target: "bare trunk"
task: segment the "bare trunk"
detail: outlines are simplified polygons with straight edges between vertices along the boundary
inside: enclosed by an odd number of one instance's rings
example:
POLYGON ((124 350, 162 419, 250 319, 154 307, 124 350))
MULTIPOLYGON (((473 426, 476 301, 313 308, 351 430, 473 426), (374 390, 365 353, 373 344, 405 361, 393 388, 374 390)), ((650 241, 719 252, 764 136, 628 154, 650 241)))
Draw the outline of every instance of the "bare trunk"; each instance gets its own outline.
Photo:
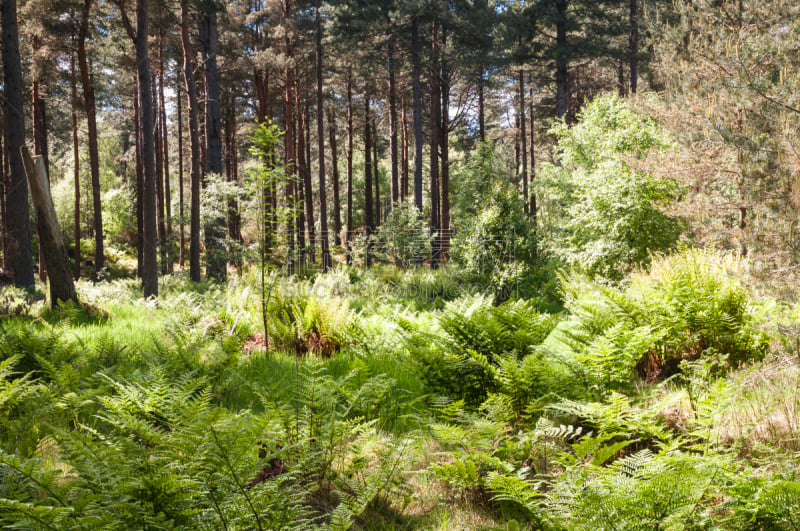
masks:
POLYGON ((338 167, 338 158, 336 132, 335 117, 333 103, 331 103, 328 113, 329 141, 331 152, 331 156, 333 195, 334 223, 334 245, 341 246, 341 232, 342 228, 341 223, 340 192, 340 179, 338 167))
MULTIPOLYGON (((144 225, 143 200, 144 178, 144 171, 142 147, 142 135, 140 117, 138 88, 134 98, 133 106, 134 108, 134 124, 136 140, 135 146, 136 154, 136 200, 137 222, 137 277, 142 278, 144 267, 144 225)), ((138 75, 135 82, 138 87, 138 75)))
POLYGON ((162 111, 160 107, 157 95, 158 88, 156 83, 153 88, 153 104, 155 111, 155 132, 156 178, 157 230, 159 245, 159 252, 160 270, 161 274, 167 274, 166 241, 165 204, 164 199, 163 166, 164 166, 162 133, 160 116, 162 111))
POLYGON ((372 159, 373 163, 373 172, 375 196, 375 211, 373 232, 376 232, 378 228, 382 223, 381 201, 379 175, 378 141, 377 114, 373 119, 373 125, 372 130, 373 138, 372 143, 373 155, 372 159))
MULTIPOLYGON (((449 171, 449 131, 450 127, 449 118, 450 88, 450 72, 448 64, 444 59, 442 63, 441 104, 442 123, 441 130, 441 189, 440 230, 439 247, 442 260, 447 260, 449 253, 450 234, 449 171)), ((443 31, 442 40, 443 46, 446 46, 446 33, 443 31)))
POLYGON ((485 127, 485 92, 483 76, 484 76, 484 69, 481 64, 479 75, 478 84, 478 110, 479 132, 479 137, 481 142, 486 142, 485 127))
POLYGON ((522 169, 522 179, 524 203, 524 212, 527 216, 529 212, 528 200, 529 202, 528 177, 527 137, 526 130, 526 114, 524 72, 521 68, 518 73, 519 91, 519 104, 520 134, 521 155, 522 169))
POLYGON ((372 163, 372 144, 371 123, 370 100, 369 96, 365 92, 364 99, 364 112, 365 124, 364 128, 365 162, 365 217, 364 224, 367 241, 365 255, 365 264, 368 268, 371 264, 370 247, 370 241, 374 226, 373 215, 373 209, 372 172, 373 168, 372 163))
MULTIPOLYGON (((205 167, 207 172, 207 178, 221 178, 222 172, 222 151, 220 101, 217 65, 217 50, 218 38, 217 15, 214 10, 201 16, 199 27, 199 38, 204 66, 205 107, 206 159, 205 167)), ((207 277, 221 281, 227 279, 227 260, 224 243, 225 231, 224 222, 222 218, 210 220, 205 229, 206 259, 207 277)))
POLYGON ((78 135, 77 90, 77 86, 75 60, 74 54, 70 54, 71 64, 70 74, 71 92, 71 111, 72 133, 74 168, 74 231, 73 236, 75 245, 74 248, 74 279, 79 280, 81 273, 81 255, 80 242, 81 238, 80 219, 81 204, 80 197, 80 151, 78 135))
MULTIPOLYGON (((41 157, 43 165, 49 193, 49 157, 47 123, 47 117, 45 99, 42 94, 40 89, 41 81, 41 73, 38 69, 34 72, 32 86, 32 103, 34 150, 35 154, 41 157)), ((44 256, 44 248, 40 244, 39 253, 39 278, 43 283, 47 278, 47 262, 44 256)), ((39 53, 40 45, 38 37, 32 36, 32 46, 35 56, 39 53)))
POLYGON ((430 78, 431 107, 430 114, 430 165, 431 217, 431 232, 435 235, 431 260, 431 269, 438 269, 440 258, 440 244, 439 233, 441 225, 440 221, 439 156, 439 149, 441 130, 441 102, 439 56, 439 47, 438 24, 434 22, 432 28, 432 52, 430 78))
POLYGON ((43 255, 47 265, 51 306, 56 307, 59 301, 78 301, 73 280, 71 274, 69 260, 59 224, 50 193, 49 179, 45 163, 45 156, 39 156, 35 163, 28 151, 26 146, 22 146, 21 152, 31 192, 31 196, 36 213, 37 227, 43 255))
POLYGON ((152 82, 148 49, 148 39, 149 11, 148 0, 136 0, 137 27, 135 43, 138 79, 139 106, 142 137, 142 154, 144 174, 143 185, 143 272, 142 277, 143 291, 145 298, 158 295, 157 239, 156 226, 156 184, 157 176, 155 170, 154 116, 152 102, 152 82))
POLYGON ((639 42, 638 19, 638 0, 630 0, 629 9, 630 39, 629 37, 630 69, 630 89, 633 94, 637 93, 638 79, 638 52, 639 42))
POLYGON ((390 183, 390 194, 391 200, 390 204, 392 208, 399 199, 398 138, 397 131, 397 105, 394 54, 394 45, 390 43, 389 50, 389 129, 391 178, 390 183))
MULTIPOLYGON (((323 272, 327 271, 331 265, 327 220, 327 212, 324 145, 323 94, 322 53, 322 30, 319 4, 315 8, 316 28, 316 46, 315 63, 317 92, 316 97, 317 107, 316 111, 318 150, 320 214, 320 234, 323 272)), ((338 197, 338 182, 336 186, 338 197)))
POLYGON ((184 199, 184 164, 183 141, 183 123, 181 93, 181 85, 177 75, 176 77, 176 97, 178 137, 178 161, 179 211, 179 254, 178 259, 180 268, 183 269, 185 260, 185 244, 184 199))
POLYGON ((160 122, 162 142, 163 179, 166 231, 163 238, 163 243, 165 263, 162 267, 165 273, 172 272, 173 266, 172 247, 171 243, 172 235, 172 223, 171 200, 169 158, 169 150, 168 135, 165 100, 164 93, 164 69, 163 46, 163 35, 159 34, 159 90, 160 122))
POLYGON ((417 15, 413 15, 411 33, 412 75, 413 80, 412 84, 413 100, 413 123, 415 147, 414 166, 414 203, 421 215, 422 212, 422 137, 421 104, 420 64, 419 57, 419 32, 417 15))
POLYGON ((33 286, 34 281, 28 201, 28 187, 20 149, 25 143, 25 127, 22 72, 20 63, 16 0, 3 0, 1 9, 0 22, 2 29, 2 53, 5 76, 4 85, 5 104, 8 127, 7 155, 10 170, 6 182, 6 238, 8 239, 6 249, 6 274, 12 277, 14 284, 19 287, 33 286))
POLYGON ((531 189, 530 193, 529 214, 534 227, 536 226, 537 219, 537 208, 536 195, 534 186, 536 175, 536 168, 535 164, 536 160, 535 151, 535 127, 533 97, 533 83, 530 84, 529 104, 530 126, 530 181, 531 189))
POLYGON ((556 23, 556 83, 557 87, 556 102, 556 114, 557 118, 566 118, 567 110, 567 103, 569 88, 568 65, 567 36, 567 16, 568 0, 556 0, 556 6, 558 13, 558 17, 556 23))
POLYGON ((99 173, 98 137, 96 119, 96 106, 94 89, 91 78, 88 59, 86 51, 86 42, 91 9, 93 0, 84 0, 83 10, 79 32, 78 45, 78 60, 83 90, 84 101, 87 119, 90 170, 92 190, 95 248, 93 280, 97 281, 104 266, 103 231, 101 197, 99 173))
POLYGON ((409 149, 405 93, 403 93, 401 97, 401 153, 401 175, 400 198, 404 202, 408 196, 409 188, 409 159, 408 161, 409 149))
MULTIPOLYGON (((284 105, 285 133, 284 138, 286 173, 287 177, 285 188, 285 205, 290 212, 287 218, 286 234, 287 240, 287 268, 289 273, 293 272, 295 267, 295 213, 297 206, 297 199, 295 195, 296 186, 295 139, 294 133, 295 117, 294 104, 295 100, 293 90, 294 89, 292 60, 293 50, 288 31, 285 36, 285 52, 287 57, 284 80, 284 105)), ((282 0, 284 22, 288 23, 290 15, 290 0, 282 0)))
POLYGON ((352 87, 352 70, 348 66, 346 87, 347 97, 347 151, 346 155, 347 159, 346 206, 346 232, 345 236, 346 246, 346 260, 348 265, 352 265, 352 251, 351 246, 353 231, 353 145, 354 141, 352 87))
POLYGON ((191 194, 190 217, 190 279, 195 282, 200 282, 201 278, 200 259, 200 194, 201 174, 198 101, 194 73, 193 53, 190 37, 188 0, 180 0, 181 14, 181 37, 183 61, 183 75, 187 98, 187 108, 189 116, 190 164, 190 184, 191 194))

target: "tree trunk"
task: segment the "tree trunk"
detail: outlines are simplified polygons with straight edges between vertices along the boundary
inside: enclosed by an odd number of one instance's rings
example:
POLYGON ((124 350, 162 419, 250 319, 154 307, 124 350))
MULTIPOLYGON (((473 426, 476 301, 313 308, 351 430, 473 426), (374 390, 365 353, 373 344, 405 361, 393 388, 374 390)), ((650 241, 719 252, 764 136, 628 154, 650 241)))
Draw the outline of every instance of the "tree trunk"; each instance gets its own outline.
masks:
POLYGON ((353 114, 352 87, 352 69, 348 65, 346 87, 347 99, 347 150, 346 155, 347 159, 346 194, 346 232, 345 236, 346 246, 346 259, 347 265, 352 265, 352 244, 351 246, 353 231, 353 145, 354 141, 353 114))
MULTIPOLYGON (((441 178, 440 239, 439 247, 442 260, 447 260, 449 253, 450 234, 449 169, 449 135, 450 125, 449 114, 450 92, 450 72, 448 63, 444 59, 442 62, 441 105, 442 122, 441 131, 441 178)), ((443 31, 442 40, 443 46, 446 46, 446 33, 443 31)))
POLYGON ((178 138, 178 174, 179 196, 179 255, 178 259, 180 268, 183 269, 185 261, 185 232, 184 209, 184 164, 183 141, 183 123, 181 93, 181 86, 179 78, 180 74, 176 75, 176 98, 177 116, 178 138))
MULTIPOLYGON (((284 81, 284 105, 285 133, 284 138, 286 171, 285 200, 285 205, 289 212, 286 229, 287 241, 287 269, 289 273, 293 272, 295 267, 295 212, 297 205, 297 199, 295 195, 296 181, 295 147, 296 143, 294 133, 295 118, 294 105, 295 100, 293 92, 294 85, 292 61, 293 51, 289 33, 285 32, 285 47, 286 61, 284 81)), ((290 16, 290 0, 282 0, 283 22, 288 23, 290 16)))
POLYGON ((299 72, 295 69, 295 105, 297 112, 297 160, 299 195, 301 206, 298 223, 298 236, 299 258, 302 265, 306 264, 306 256, 307 246, 314 247, 313 236, 309 242, 310 246, 306 244, 306 228, 311 234, 313 225, 313 207, 312 196, 310 192, 311 184, 310 172, 306 160, 306 104, 300 100, 299 72))
POLYGON ((159 104, 157 82, 153 87, 153 104, 155 111, 155 129, 156 179, 157 227, 160 269, 161 274, 167 274, 166 239, 165 205, 164 196, 163 169, 164 164, 163 153, 163 143, 162 139, 163 135, 160 117, 162 110, 159 104))
POLYGON ((481 64, 480 69, 478 83, 478 110, 479 132, 479 137, 481 142, 486 142, 485 129, 485 105, 484 82, 483 78, 484 74, 484 68, 481 64))
MULTIPOLYGON (((32 85, 32 105, 33 125, 34 153, 42 158, 48 189, 50 181, 49 176, 49 157, 47 123, 47 117, 45 100, 40 91, 42 73, 34 64, 34 70, 32 85)), ((45 260, 43 246, 40 245, 39 252, 39 278, 43 283, 47 277, 47 261, 45 260)), ((38 55, 40 48, 40 42, 38 36, 32 36, 32 48, 35 56, 38 55)))
POLYGON ((331 152, 331 156, 333 195, 334 225, 334 245, 341 246, 341 232, 342 228, 341 223, 340 192, 340 179, 338 167, 338 159, 335 118, 333 103, 329 106, 328 115, 329 141, 331 152))
POLYGON ((389 205, 393 208, 394 204, 398 202, 399 198, 398 140, 397 129, 397 102, 396 89, 394 49, 393 43, 390 43, 389 48, 389 116, 390 164, 391 168, 390 193, 391 200, 389 205))
POLYGON ((536 195, 534 186, 536 175, 536 168, 535 163, 536 159, 535 152, 535 128, 533 96, 534 96, 534 85, 531 81, 530 87, 529 102, 530 128, 530 187, 531 185, 530 197, 529 212, 532 223, 535 229, 537 218, 537 208, 536 195))
POLYGON ((156 188, 154 122, 152 99, 152 81, 148 51, 148 41, 149 11, 148 0, 136 0, 137 27, 135 41, 139 100, 140 122, 142 138, 143 180, 143 270, 142 277, 143 293, 145 298, 158 295, 157 239, 156 226, 156 188))
POLYGON ((380 184, 378 149, 378 138, 377 115, 373 119, 372 133, 373 137, 372 143, 373 155, 372 159, 373 165, 373 172, 375 197, 374 210, 374 223, 373 232, 377 232, 377 230, 382 223, 381 206, 380 184))
POLYGON ((371 123, 370 100, 369 96, 365 92, 364 99, 364 113, 365 123, 364 127, 365 165, 365 218, 364 223, 366 239, 367 239, 365 255, 365 267, 371 266, 370 246, 370 241, 374 225, 373 216, 372 165, 372 146, 371 123))
MULTIPOLYGON (((322 29, 319 2, 315 8, 316 28, 316 48, 315 63, 317 92, 316 97, 317 107, 316 111, 318 150, 319 182, 320 217, 320 234, 323 272, 327 272, 331 265, 327 219, 327 212, 324 145, 323 92, 322 57, 322 29)), ((336 188, 338 189, 338 182, 336 188)))
POLYGON ((421 215, 422 211, 422 135, 421 102, 420 66, 419 53, 419 32, 417 15, 413 15, 411 33, 412 75, 413 80, 412 84, 413 100, 413 123, 415 147, 414 164, 414 203, 421 215))
POLYGON ((521 151, 522 173, 522 179, 524 203, 524 212, 527 216, 529 213, 528 167, 527 144, 525 106, 525 91, 524 72, 522 68, 518 71, 519 91, 519 104, 520 138, 521 151))
POLYGON ((144 263, 144 222, 143 201, 144 179, 144 168, 142 142, 142 135, 140 117, 138 86, 138 73, 135 82, 137 89, 133 104, 134 112, 134 124, 136 140, 135 146, 136 154, 136 200, 137 222, 137 276, 143 279, 144 263))
POLYGON ((94 231, 95 243, 94 269, 93 280, 97 281, 104 266, 103 231, 101 197, 99 173, 98 137, 96 119, 96 106, 94 89, 91 78, 86 48, 86 41, 88 34, 88 26, 92 4, 92 0, 84 0, 83 11, 79 30, 78 47, 78 57, 87 121, 90 169, 92 190, 94 231))
POLYGON ((439 172, 439 149, 441 130, 441 97, 439 59, 439 47, 438 24, 434 22, 432 28, 432 55, 430 65, 430 89, 431 99, 430 122, 430 165, 431 219, 431 232, 435 235, 431 260, 431 269, 438 268, 440 257, 440 205, 439 172))
POLYGON ((190 158, 190 187, 191 191, 190 220, 190 279, 195 282, 200 282, 201 278, 200 259, 200 194, 201 174, 198 103, 194 73, 193 53, 190 37, 188 0, 180 0, 181 14, 181 37, 183 61, 183 76, 186 90, 189 121, 190 158))
POLYGON ((26 147, 22 145, 21 152, 36 214, 37 226, 40 242, 47 267, 49 281, 50 301, 52 307, 56 307, 59 301, 78 301, 73 280, 67 252, 50 193, 49 179, 43 155, 37 158, 35 163, 26 147))
MULTIPOLYGON (((78 118, 77 107, 78 103, 75 58, 74 53, 70 53, 71 113, 74 168, 74 231, 73 235, 74 239, 74 279, 79 280, 81 273, 81 250, 80 243, 81 239, 80 216, 81 207, 80 196, 80 149, 78 135, 78 118)), ((137 206, 138 204, 138 189, 137 191, 137 206)))
POLYGON ((5 103, 8 127, 7 155, 10 170, 6 182, 6 236, 8 240, 6 250, 6 272, 18 287, 32 286, 34 281, 28 201, 28 188, 20 149, 25 143, 25 127, 22 72, 20 62, 16 0, 3 0, 1 9, 0 22, 2 30, 2 52, 5 77, 4 83, 5 103))
MULTIPOLYGON (((206 13, 201 17, 199 26, 199 38, 204 66, 205 108, 206 153, 207 157, 205 166, 210 178, 221 178, 222 172, 222 152, 220 102, 217 65, 217 51, 218 37, 217 14, 214 10, 206 13)), ((207 277, 224 282, 227 276, 227 261, 224 243, 224 219, 212 219, 205 228, 207 277)))
POLYGON ((311 166, 310 109, 310 94, 307 93, 303 107, 303 131, 305 136, 304 143, 304 159, 303 163, 304 171, 303 175, 304 179, 304 190, 308 207, 306 210, 307 218, 309 250, 309 259, 312 266, 315 262, 316 238, 315 231, 314 208, 311 171, 310 164, 311 166))
POLYGON ((409 161, 408 159, 409 149, 405 93, 405 91, 401 97, 401 176, 400 197, 402 201, 405 201, 408 196, 409 188, 409 161))
POLYGON ((629 14, 630 34, 629 40, 630 66, 630 89, 633 94, 637 93, 638 77, 638 53, 639 41, 638 18, 638 0, 630 0, 629 14))
POLYGON ((168 136, 164 90, 164 69, 163 46, 163 31, 159 35, 159 92, 160 120, 162 136, 163 180, 166 230, 163 243, 165 262, 163 269, 165 273, 172 272, 173 267, 172 246, 172 222, 171 201, 168 136))
POLYGON ((557 87, 556 102, 556 118, 566 118, 569 87, 568 66, 567 35, 567 16, 568 0, 556 0, 556 6, 558 13, 558 17, 556 23, 556 50, 555 54, 556 70, 556 83, 557 87))
MULTIPOLYGON (((235 185, 238 184, 238 157, 236 132, 237 126, 235 102, 235 98, 231 98, 230 102, 227 107, 226 120, 226 165, 227 182, 235 185)), ((240 244, 244 241, 241 235, 239 205, 235 198, 229 198, 227 206, 227 227, 229 240, 240 244)), ((236 264, 240 267, 242 264, 236 264)))

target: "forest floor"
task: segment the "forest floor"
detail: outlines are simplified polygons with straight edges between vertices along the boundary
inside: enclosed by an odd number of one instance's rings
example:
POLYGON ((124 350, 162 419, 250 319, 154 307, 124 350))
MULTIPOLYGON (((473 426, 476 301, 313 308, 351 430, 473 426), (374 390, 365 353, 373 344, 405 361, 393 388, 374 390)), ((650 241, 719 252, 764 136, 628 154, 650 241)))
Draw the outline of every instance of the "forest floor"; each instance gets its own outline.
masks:
POLYGON ((561 279, 562 312, 548 314, 534 301, 513 298, 497 305, 488 286, 455 269, 398 271, 385 266, 367 270, 342 267, 306 279, 269 276, 268 331, 262 329, 261 290, 255 270, 221 284, 192 284, 179 274, 162 278, 158 303, 142 299, 135 279, 77 285, 82 304, 48 309, 41 297, 6 287, 0 295, 0 526, 27 529, 663 529, 799 529, 800 518, 798 321, 800 306, 753 293, 743 263, 715 253, 686 251, 657 261, 621 286, 603 285, 573 274, 561 279))

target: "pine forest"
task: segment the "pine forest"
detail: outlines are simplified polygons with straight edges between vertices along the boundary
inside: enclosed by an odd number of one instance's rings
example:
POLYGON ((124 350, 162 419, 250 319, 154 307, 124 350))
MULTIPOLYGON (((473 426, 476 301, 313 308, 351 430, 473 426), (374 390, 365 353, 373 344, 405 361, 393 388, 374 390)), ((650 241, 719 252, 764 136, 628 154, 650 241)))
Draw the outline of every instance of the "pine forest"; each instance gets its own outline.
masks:
POLYGON ((295 530, 800 531, 800 1, 791 0, 0 0, 0 528, 24 530, 295 530))

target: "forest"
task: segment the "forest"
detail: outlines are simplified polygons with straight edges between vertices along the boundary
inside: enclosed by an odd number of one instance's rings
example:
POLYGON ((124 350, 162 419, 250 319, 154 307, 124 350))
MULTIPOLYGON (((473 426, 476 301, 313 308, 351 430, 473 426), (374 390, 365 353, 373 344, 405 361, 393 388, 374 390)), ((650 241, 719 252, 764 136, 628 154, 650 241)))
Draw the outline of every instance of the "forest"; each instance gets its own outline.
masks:
POLYGON ((2 59, 0 159, 0 527, 5 529, 212 530, 800 530, 800 149, 800 2, 780 0, 1 0, 0 13, 2 59))

